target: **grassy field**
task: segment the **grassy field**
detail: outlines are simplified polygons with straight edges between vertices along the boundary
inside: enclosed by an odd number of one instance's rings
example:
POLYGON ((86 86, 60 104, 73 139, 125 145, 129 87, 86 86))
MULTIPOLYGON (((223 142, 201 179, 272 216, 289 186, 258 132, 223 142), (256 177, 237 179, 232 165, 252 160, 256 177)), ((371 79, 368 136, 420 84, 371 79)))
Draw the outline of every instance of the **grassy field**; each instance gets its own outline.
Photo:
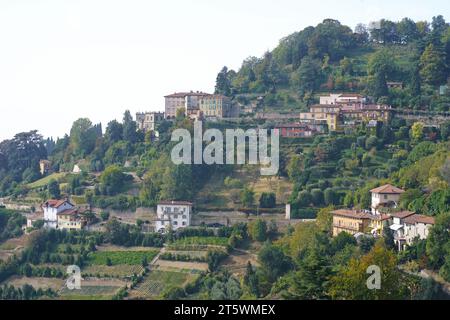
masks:
POLYGON ((228 238, 224 237, 187 237, 176 240, 169 245, 169 249, 170 248, 187 245, 187 246, 192 245, 207 245, 222 246, 226 246, 228 243, 228 238))
POLYGON ((68 173, 54 173, 50 175, 36 181, 27 185, 28 188, 33 189, 45 186, 53 179, 57 180, 57 181, 63 178, 68 173))
POLYGON ((143 271, 143 267, 140 265, 119 264, 119 265, 108 266, 104 265, 95 265, 87 266, 82 269, 82 275, 93 276, 106 277, 123 278, 132 276, 134 274, 139 274, 143 271))
POLYGON ((149 262, 157 255, 158 251, 154 250, 150 250, 146 251, 108 251, 94 252, 89 254, 89 261, 91 265, 106 265, 108 259, 111 261, 112 265, 141 265, 144 257, 146 257, 148 262, 149 262))
POLYGON ((143 282, 138 285, 135 289, 131 290, 130 294, 130 298, 157 299, 164 290, 171 287, 182 287, 188 283, 195 280, 199 276, 191 273, 180 272, 166 271, 154 270, 149 273, 146 277, 143 282))

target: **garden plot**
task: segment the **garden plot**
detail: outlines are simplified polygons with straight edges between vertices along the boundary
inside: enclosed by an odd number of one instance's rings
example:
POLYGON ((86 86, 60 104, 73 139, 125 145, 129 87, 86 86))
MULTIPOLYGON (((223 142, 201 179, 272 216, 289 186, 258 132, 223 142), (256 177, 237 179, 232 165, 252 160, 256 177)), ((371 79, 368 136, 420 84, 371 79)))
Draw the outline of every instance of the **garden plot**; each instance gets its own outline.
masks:
POLYGON ((88 266, 82 269, 82 275, 85 276, 103 277, 122 278, 130 277, 134 274, 141 274, 144 269, 141 265, 136 265, 121 264, 117 265, 110 266, 104 265, 94 265, 88 266))
POLYGON ((180 272, 157 270, 152 270, 136 288, 130 291, 129 296, 130 299, 158 299, 163 291, 169 288, 174 287, 183 287, 187 284, 191 282, 195 281, 198 275, 192 273, 184 272, 180 272))
POLYGON ((147 250, 142 251, 101 251, 93 252, 89 254, 89 265, 120 265, 124 264, 129 265, 141 265, 145 257, 148 263, 159 253, 155 250, 147 250))
POLYGON ((55 291, 60 290, 65 284, 65 280, 55 278, 35 277, 13 276, 1 284, 11 285, 16 288, 22 288, 23 285, 27 284, 33 286, 34 289, 41 289, 45 290, 50 288, 55 291))
POLYGON ((208 264, 206 263, 194 262, 176 261, 164 260, 158 259, 155 263, 154 265, 159 267, 161 269, 170 270, 191 271, 195 270, 200 271, 207 271, 208 269, 208 264))
POLYGON ((81 289, 77 289, 71 290, 64 286, 58 293, 61 299, 82 300, 106 300, 110 299, 122 288, 128 285, 128 283, 124 281, 117 279, 88 278, 87 278, 83 278, 81 282, 81 289))

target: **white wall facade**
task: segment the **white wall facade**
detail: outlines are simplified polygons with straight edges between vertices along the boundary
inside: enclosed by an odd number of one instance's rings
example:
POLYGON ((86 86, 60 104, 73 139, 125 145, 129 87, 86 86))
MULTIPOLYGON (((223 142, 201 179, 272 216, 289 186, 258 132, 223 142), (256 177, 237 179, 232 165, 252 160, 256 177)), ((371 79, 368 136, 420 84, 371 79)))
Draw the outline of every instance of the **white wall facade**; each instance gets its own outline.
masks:
POLYGON ((157 209, 157 218, 155 228, 157 232, 165 232, 169 229, 176 230, 185 227, 190 226, 191 220, 192 206, 185 204, 175 204, 158 204, 157 209))

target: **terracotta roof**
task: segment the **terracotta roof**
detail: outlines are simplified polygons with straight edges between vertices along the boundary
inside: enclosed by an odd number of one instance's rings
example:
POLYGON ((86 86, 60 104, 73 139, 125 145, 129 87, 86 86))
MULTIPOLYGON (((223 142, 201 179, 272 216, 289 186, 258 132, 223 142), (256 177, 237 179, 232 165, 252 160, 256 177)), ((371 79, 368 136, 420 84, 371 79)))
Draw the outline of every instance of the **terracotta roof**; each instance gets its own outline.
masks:
POLYGON ((371 215, 371 220, 383 221, 388 220, 390 219, 390 215, 384 214, 380 214, 382 215, 371 215))
POLYGON ((158 202, 158 205, 187 205, 192 206, 193 204, 193 203, 186 201, 162 201, 158 202))
POLYGON ((412 215, 416 213, 409 211, 399 211, 401 212, 397 212, 391 213, 391 216, 394 217, 402 219, 412 215))
POLYGON ((404 192, 405 191, 401 189, 396 187, 389 184, 387 184, 370 190, 370 192, 374 193, 389 194, 399 194, 404 192))
POLYGON ((67 209, 61 212, 57 213, 57 215, 77 215, 79 213, 77 209, 67 209))
POLYGON ((183 98, 187 96, 206 96, 210 95, 210 94, 202 92, 196 92, 192 91, 190 92, 183 92, 175 93, 168 95, 164 96, 165 98, 172 97, 178 97, 183 98))
POLYGON ((409 216, 404 219, 404 222, 408 224, 414 224, 418 223, 429 224, 433 224, 434 226, 435 220, 433 217, 417 214, 415 214, 409 216))
POLYGON ((61 206, 62 205, 67 202, 68 203, 73 206, 71 203, 66 200, 61 200, 49 199, 51 200, 47 200, 42 206, 44 207, 48 206, 53 208, 57 208, 61 206))
POLYGON ((370 214, 362 211, 353 210, 345 209, 338 209, 340 210, 336 210, 332 211, 332 214, 335 215, 343 216, 345 217, 357 219, 370 219, 374 216, 370 214))

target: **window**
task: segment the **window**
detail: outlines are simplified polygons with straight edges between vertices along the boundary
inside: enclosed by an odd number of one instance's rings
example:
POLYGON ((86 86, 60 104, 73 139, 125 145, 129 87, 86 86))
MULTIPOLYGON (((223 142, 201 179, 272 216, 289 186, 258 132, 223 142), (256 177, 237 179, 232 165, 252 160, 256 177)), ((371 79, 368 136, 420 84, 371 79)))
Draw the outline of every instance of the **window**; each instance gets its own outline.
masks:
POLYGON ((187 217, 188 216, 184 215, 183 214, 182 219, 186 219, 187 217))
POLYGON ((182 225, 185 226, 186 224, 185 220, 184 222, 183 220, 182 225))
POLYGON ((177 223, 179 222, 175 221, 174 220, 173 225, 177 226, 179 224, 177 223))
POLYGON ((174 219, 178 219, 178 215, 176 213, 174 216, 174 219))
POLYGON ((384 195, 384 199, 387 200, 388 198, 388 196, 386 195, 384 195))

